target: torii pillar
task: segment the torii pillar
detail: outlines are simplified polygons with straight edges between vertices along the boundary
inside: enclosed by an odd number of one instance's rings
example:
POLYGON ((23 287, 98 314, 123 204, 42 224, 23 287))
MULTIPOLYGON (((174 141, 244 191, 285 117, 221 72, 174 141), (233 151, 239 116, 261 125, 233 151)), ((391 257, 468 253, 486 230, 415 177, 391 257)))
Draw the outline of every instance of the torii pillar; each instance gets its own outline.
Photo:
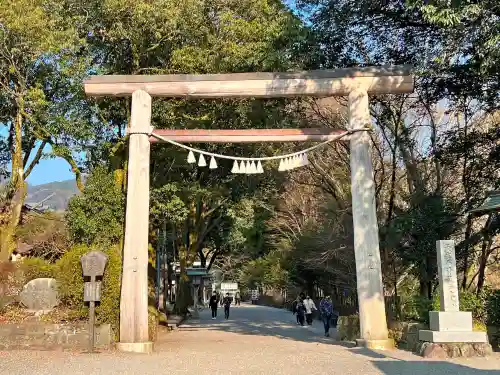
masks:
MULTIPOLYGON (((368 132, 358 132, 351 135, 350 144, 351 188, 354 237, 354 245, 356 264, 357 288, 359 307, 360 337, 356 344, 373 349, 389 349, 395 346, 393 340, 388 338, 388 332, 384 299, 376 208, 373 170, 370 149, 370 138, 368 132)), ((348 97, 349 109, 349 128, 353 130, 362 128, 371 127, 371 118, 369 108, 368 94, 366 89, 359 88, 350 92, 348 97)))
POLYGON ((149 223, 150 144, 148 135, 151 125, 151 97, 146 91, 138 90, 132 93, 131 119, 129 133, 129 150, 127 180, 127 191, 124 246, 120 310, 120 340, 117 344, 117 349, 128 352, 151 353, 153 349, 153 343, 149 341, 148 318, 148 245, 149 223))

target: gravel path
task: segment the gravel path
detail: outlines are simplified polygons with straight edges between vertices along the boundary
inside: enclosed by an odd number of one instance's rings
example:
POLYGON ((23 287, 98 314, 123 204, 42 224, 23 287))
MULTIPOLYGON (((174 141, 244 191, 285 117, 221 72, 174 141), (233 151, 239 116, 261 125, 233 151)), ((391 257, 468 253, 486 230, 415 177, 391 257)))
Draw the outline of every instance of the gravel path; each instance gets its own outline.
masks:
POLYGON ((208 311, 202 312, 200 319, 188 321, 179 330, 161 335, 156 347, 156 352, 150 356, 112 352, 89 355, 80 353, 20 351, 0 353, 0 374, 19 375, 29 374, 44 375, 149 375, 166 374, 170 375, 185 374, 254 374, 291 375, 303 373, 309 374, 358 375, 431 375, 438 374, 467 375, 500 375, 500 358, 496 356, 488 359, 464 359, 451 362, 439 361, 428 361, 404 351, 376 352, 358 348, 350 348, 323 336, 321 324, 316 321, 312 327, 303 328, 296 325, 292 314, 282 310, 259 306, 243 305, 231 308, 230 320, 224 320, 221 308, 217 320, 213 321, 208 311))

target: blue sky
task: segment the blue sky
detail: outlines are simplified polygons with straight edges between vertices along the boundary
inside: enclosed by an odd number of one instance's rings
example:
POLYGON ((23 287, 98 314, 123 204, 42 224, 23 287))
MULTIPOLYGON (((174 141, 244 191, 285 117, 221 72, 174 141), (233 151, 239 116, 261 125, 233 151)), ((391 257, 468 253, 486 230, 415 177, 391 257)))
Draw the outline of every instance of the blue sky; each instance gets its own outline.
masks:
MULTIPOLYGON (((44 184, 49 182, 69 180, 74 178, 74 174, 72 173, 71 168, 68 163, 64 160, 60 158, 43 159, 34 169, 26 181, 31 185, 37 185, 44 184)), ((46 151, 50 153, 50 146, 46 147, 46 151)))
MULTIPOLYGON (((62 181, 75 178, 68 163, 64 160, 60 158, 48 158, 46 159, 42 159, 39 163, 33 170, 27 180, 30 185, 38 185, 56 181, 62 181)), ((0 126, 0 137, 5 137, 7 134, 7 126, 0 126)), ((51 148, 48 144, 44 150, 47 155, 51 152, 51 148)), ((10 165, 8 169, 10 170, 10 165)))

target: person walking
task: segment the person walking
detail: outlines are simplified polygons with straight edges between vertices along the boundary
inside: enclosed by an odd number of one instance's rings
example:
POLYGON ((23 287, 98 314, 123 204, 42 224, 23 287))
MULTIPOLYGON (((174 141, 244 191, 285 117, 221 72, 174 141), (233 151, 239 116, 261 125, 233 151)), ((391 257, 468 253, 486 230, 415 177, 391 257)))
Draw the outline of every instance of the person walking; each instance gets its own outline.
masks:
POLYGON ((216 292, 213 292, 213 293, 209 301, 209 307, 211 308, 212 316, 212 320, 215 320, 217 316, 218 300, 218 296, 216 292))
POLYGON ((304 322, 305 312, 306 310, 304 305, 304 301, 299 297, 299 299, 297 303, 297 317, 298 321, 301 326, 304 326, 304 322))
POLYGON ((297 297, 292 303, 292 312, 296 317, 296 321, 298 325, 299 323, 299 318, 297 314, 297 306, 299 299, 299 297, 297 297))
POLYGON ((320 311, 322 320, 324 325, 325 337, 329 337, 330 323, 331 320, 333 315, 333 305, 330 296, 326 296, 320 303, 320 311))
POLYGON ((240 292, 238 289, 235 294, 235 305, 238 305, 239 306, 241 302, 241 297, 240 292))
POLYGON ((229 317, 230 306, 232 302, 232 298, 230 297, 229 293, 227 293, 223 300, 223 302, 225 318, 227 320, 229 317))
POLYGON ((314 302, 310 296, 308 295, 304 301, 305 312, 305 316, 307 324, 307 325, 311 325, 312 323, 312 313, 317 310, 317 308, 314 302))

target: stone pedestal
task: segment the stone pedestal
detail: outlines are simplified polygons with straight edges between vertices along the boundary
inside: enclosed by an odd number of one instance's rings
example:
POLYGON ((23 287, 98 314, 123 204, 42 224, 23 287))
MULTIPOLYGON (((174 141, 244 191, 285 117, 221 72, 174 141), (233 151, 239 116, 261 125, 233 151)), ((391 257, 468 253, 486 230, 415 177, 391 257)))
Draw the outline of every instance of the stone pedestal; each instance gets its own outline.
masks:
POLYGON ((430 311, 429 314, 430 321, 429 322, 429 327, 431 331, 457 331, 472 332, 473 327, 472 314, 471 312, 463 311, 430 311))
POLYGON ((419 341, 438 343, 488 343, 487 332, 460 331, 442 331, 421 330, 419 333, 419 341))
MULTIPOLYGON (((419 330, 419 340, 428 343, 437 343, 445 345, 451 345, 454 349, 453 343, 476 344, 483 344, 488 345, 488 338, 486 332, 473 332, 473 322, 471 312, 459 311, 459 297, 456 271, 455 250, 453 241, 437 241, 437 254, 438 264, 439 286, 441 302, 441 311, 433 311, 429 312, 430 323, 429 330, 419 330)), ((431 346, 440 350, 444 347, 431 346)), ((458 352, 468 352, 467 350, 458 352)))

